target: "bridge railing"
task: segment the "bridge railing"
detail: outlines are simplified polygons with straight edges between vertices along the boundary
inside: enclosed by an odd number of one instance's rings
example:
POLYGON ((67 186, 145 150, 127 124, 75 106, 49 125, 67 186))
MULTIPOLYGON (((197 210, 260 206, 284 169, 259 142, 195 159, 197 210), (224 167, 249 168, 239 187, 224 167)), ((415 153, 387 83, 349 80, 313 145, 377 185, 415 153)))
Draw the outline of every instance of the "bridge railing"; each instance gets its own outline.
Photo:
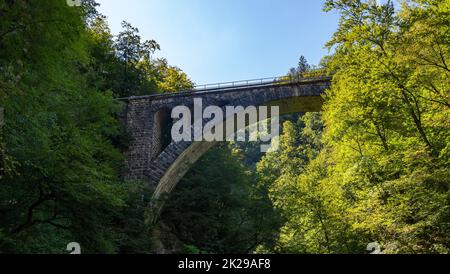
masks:
POLYGON ((195 85, 192 89, 186 90, 182 90, 176 93, 168 93, 158 94, 139 96, 134 96, 123 98, 119 98, 116 100, 124 101, 132 99, 147 98, 151 97, 166 96, 173 96, 186 93, 197 92, 215 91, 235 89, 250 87, 270 86, 277 85, 295 84, 298 83, 316 81, 329 81, 331 77, 326 71, 322 69, 312 70, 301 74, 293 75, 289 75, 265 78, 258 79, 244 80, 237 81, 212 84, 200 85, 195 85))
POLYGON ((319 80, 328 77, 323 69, 318 70, 314 70, 303 73, 303 74, 272 77, 257 79, 244 80, 211 84, 199 85, 194 86, 194 88, 188 91, 200 92, 205 91, 227 89, 240 88, 245 87, 260 86, 280 84, 289 84, 296 83, 304 81, 308 81, 316 79, 319 80))
POLYGON ((194 91, 198 91, 216 89, 223 89, 239 87, 252 86, 259 85, 272 84, 282 82, 282 78, 280 77, 270 77, 268 78, 254 79, 248 80, 244 80, 229 82, 202 85, 198 85, 194 87, 194 91))

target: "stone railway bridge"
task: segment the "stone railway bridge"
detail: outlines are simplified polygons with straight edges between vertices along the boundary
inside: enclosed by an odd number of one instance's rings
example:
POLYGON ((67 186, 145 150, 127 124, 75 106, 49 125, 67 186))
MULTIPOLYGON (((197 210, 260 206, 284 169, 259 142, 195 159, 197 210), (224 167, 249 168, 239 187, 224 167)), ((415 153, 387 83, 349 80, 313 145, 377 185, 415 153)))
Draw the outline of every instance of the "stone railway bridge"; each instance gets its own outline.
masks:
POLYGON ((173 142, 170 135, 172 122, 171 112, 174 107, 182 105, 193 108, 194 98, 202 98, 204 107, 212 105, 221 107, 230 106, 241 106, 245 108, 249 106, 280 106, 280 115, 292 113, 321 111, 324 92, 330 87, 331 77, 327 76, 322 77, 296 78, 283 77, 201 86, 189 91, 171 94, 154 95, 121 99, 124 103, 124 109, 122 120, 130 139, 123 176, 127 180, 146 180, 155 187, 154 198, 158 199, 163 194, 171 192, 193 164, 206 152, 216 144, 212 142, 173 142))

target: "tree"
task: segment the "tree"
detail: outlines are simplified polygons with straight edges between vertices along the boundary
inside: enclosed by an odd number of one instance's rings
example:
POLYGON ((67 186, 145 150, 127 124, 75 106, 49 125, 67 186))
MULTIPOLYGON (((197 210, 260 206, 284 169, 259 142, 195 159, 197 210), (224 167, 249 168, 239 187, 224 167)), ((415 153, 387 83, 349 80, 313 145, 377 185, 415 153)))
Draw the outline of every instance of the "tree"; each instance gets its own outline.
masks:
POLYGON ((448 85, 448 72, 443 64, 448 63, 449 42, 445 39, 448 28, 447 21, 441 19, 446 12, 446 1, 407 1, 397 14, 391 1, 378 5, 370 1, 326 1, 326 10, 335 9, 342 14, 339 28, 328 45, 337 49, 330 63, 330 68, 335 72, 333 87, 328 94, 324 117, 327 128, 325 138, 334 166, 332 176, 337 182, 341 181, 348 196, 348 215, 352 220, 354 230, 386 245, 387 252, 435 252, 449 247, 441 232, 448 229, 448 182, 444 177, 448 174, 445 140, 448 140, 448 130, 441 131, 449 126, 440 119, 450 113, 439 93, 445 93, 442 85, 448 85), (431 84, 437 88, 438 94, 430 95, 431 84), (423 28, 434 30, 429 32, 419 30, 423 28))
POLYGON ((282 150, 274 156, 267 155, 257 166, 263 180, 272 182, 271 197, 276 207, 281 209, 286 222, 282 229, 276 250, 280 252, 335 253, 364 252, 368 242, 379 242, 386 253, 448 253, 449 243, 444 231, 448 231, 450 216, 449 212, 448 151, 449 130, 448 119, 450 113, 447 105, 450 52, 448 14, 448 1, 405 1, 400 11, 396 11, 390 0, 381 5, 371 1, 328 0, 325 4, 326 10, 336 9, 341 15, 339 27, 328 46, 336 52, 326 60, 327 69, 333 73, 333 85, 326 95, 323 116, 324 132, 310 131, 308 127, 292 130, 292 124, 285 125, 285 133, 281 136, 282 150), (308 139, 299 142, 299 153, 292 154, 297 148, 293 140, 299 140, 307 132, 315 132, 321 146, 311 146, 308 139), (302 152, 313 147, 312 157, 304 157, 302 152))
POLYGON ((299 59, 298 67, 297 68, 297 72, 301 74, 302 73, 306 72, 311 69, 311 67, 308 63, 305 57, 302 55, 299 59))
POLYGON ((86 14, 84 8, 73 8, 58 0, 38 1, 0 1, 0 105, 5 107, 5 123, 1 129, 0 144, 0 253, 65 253, 67 244, 75 241, 80 243, 85 253, 113 253, 121 251, 130 252, 141 250, 148 245, 149 237, 142 237, 149 228, 135 220, 145 213, 144 200, 130 198, 141 197, 146 190, 136 182, 121 183, 119 175, 123 159, 116 141, 122 137, 117 117, 122 107, 113 97, 108 81, 120 67, 113 44, 113 38, 103 17, 99 16, 87 25, 85 19, 86 14))
POLYGON ((273 236, 279 225, 279 219, 277 214, 273 209, 264 186, 258 184, 251 172, 240 162, 243 157, 240 151, 232 149, 224 144, 214 148, 202 157, 182 180, 174 192, 167 201, 162 217, 162 221, 175 235, 180 242, 177 252, 188 251, 206 253, 247 254, 253 252, 261 243, 271 247, 274 240, 273 236))
POLYGON ((166 59, 160 58, 153 62, 150 69, 153 72, 149 73, 153 76, 158 87, 161 92, 166 92, 173 93, 181 91, 185 91, 193 88, 194 84, 182 70, 176 67, 169 65, 166 59))
POLYGON ((311 70, 311 66, 308 63, 307 59, 302 55, 301 55, 298 62, 298 66, 295 68, 291 68, 288 74, 288 75, 293 76, 303 75, 305 73, 311 70))
POLYGON ((90 89, 85 83, 85 77, 79 70, 89 62, 85 48, 84 23, 81 11, 67 6, 63 1, 47 0, 38 3, 25 1, 2 2, 2 10, 6 9, 8 15, 1 18, 1 26, 13 31, 4 34, 0 41, 1 92, 6 114, 3 136, 5 147, 6 159, 10 159, 7 167, 14 163, 14 172, 8 172, 1 178, 0 205, 0 228, 2 235, 0 242, 0 251, 9 253, 32 252, 62 252, 69 241, 79 241, 87 252, 113 252, 115 248, 112 242, 116 239, 114 233, 106 233, 114 214, 124 206, 124 189, 119 182, 117 171, 121 161, 120 152, 113 147, 111 141, 118 133, 118 124, 113 116, 121 109, 109 92, 90 89))
POLYGON ((364 247, 360 246, 355 235, 350 228, 350 224, 344 220, 345 209, 340 202, 342 197, 338 186, 330 182, 328 176, 328 168, 332 163, 326 159, 326 152, 323 148, 322 137, 323 126, 320 113, 310 113, 301 117, 296 123, 286 122, 283 126, 283 133, 280 138, 280 151, 268 154, 258 163, 257 170, 262 181, 269 186, 269 193, 274 206, 280 210, 285 221, 280 234, 277 244, 272 250, 279 253, 349 253, 361 251, 364 247))

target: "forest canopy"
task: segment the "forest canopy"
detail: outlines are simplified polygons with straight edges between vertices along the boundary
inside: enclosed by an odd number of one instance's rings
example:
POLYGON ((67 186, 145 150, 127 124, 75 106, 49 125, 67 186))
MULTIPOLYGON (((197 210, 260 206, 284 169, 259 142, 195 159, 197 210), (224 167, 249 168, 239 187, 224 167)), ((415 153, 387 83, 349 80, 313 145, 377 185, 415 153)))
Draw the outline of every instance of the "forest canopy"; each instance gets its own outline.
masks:
MULTIPOLYGON (((403 0, 398 6, 391 1, 325 0, 325 12, 337 12, 340 16, 339 26, 327 44, 330 53, 318 66, 333 77, 331 88, 326 93, 323 113, 290 114, 284 117, 279 151, 261 155, 255 143, 221 144, 208 152, 191 169, 168 200, 157 225, 146 222, 153 189, 144 181, 124 181, 120 175, 127 144, 127 135, 119 121, 122 106, 118 98, 189 90, 195 85, 184 72, 163 58, 154 58, 160 47, 156 40, 144 40, 136 27, 124 21, 120 33, 112 35, 105 16, 98 14, 96 1, 84 0, 81 7, 68 6, 63 0, 0 0, 0 104, 1 108, 0 139, 0 253, 65 253, 68 242, 79 242, 85 253, 336 253, 365 253, 369 243, 379 243, 384 253, 450 253, 450 0, 403 0)), ((314 67, 302 55, 297 67, 289 70, 288 75, 304 75, 314 67)))

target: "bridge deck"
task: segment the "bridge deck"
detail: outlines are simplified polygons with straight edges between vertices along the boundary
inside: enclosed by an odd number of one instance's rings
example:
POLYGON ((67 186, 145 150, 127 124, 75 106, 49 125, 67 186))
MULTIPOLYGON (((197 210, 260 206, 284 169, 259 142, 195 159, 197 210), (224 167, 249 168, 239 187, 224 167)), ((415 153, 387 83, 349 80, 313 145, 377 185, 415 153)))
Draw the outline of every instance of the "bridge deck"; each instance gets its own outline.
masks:
POLYGON ((249 88, 270 87, 274 87, 282 85, 295 85, 310 84, 320 82, 330 82, 333 76, 306 77, 302 78, 289 76, 282 76, 280 77, 265 78, 259 79, 238 81, 213 84, 201 85, 196 86, 192 89, 173 93, 156 94, 152 95, 135 96, 117 99, 123 101, 149 99, 153 100, 158 99, 163 99, 173 97, 199 95, 207 93, 231 91, 236 91, 249 88))

